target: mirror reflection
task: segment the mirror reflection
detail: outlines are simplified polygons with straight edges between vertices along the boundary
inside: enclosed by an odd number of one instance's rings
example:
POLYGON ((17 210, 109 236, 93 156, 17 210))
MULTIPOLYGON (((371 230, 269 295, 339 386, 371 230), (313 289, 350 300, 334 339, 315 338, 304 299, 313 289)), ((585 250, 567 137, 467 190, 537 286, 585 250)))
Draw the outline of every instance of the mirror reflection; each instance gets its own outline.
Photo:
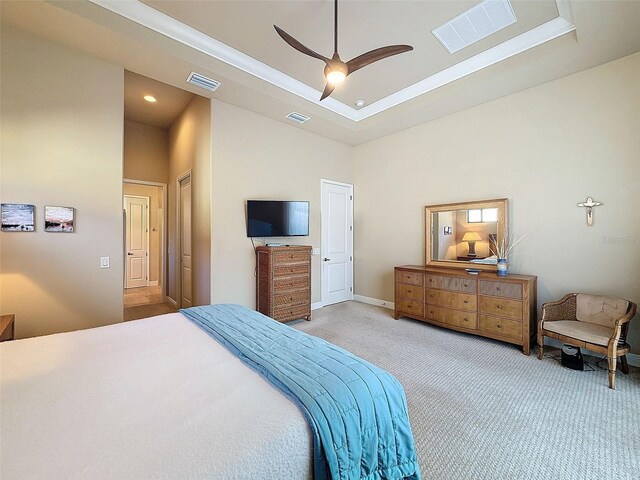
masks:
POLYGON ((425 265, 437 265, 455 268, 465 268, 470 267, 481 270, 495 270, 497 265, 497 258, 495 250, 495 244, 500 242, 504 232, 508 231, 508 202, 507 198, 433 205, 425 206, 425 265))
POLYGON ((464 209, 435 212, 431 214, 432 227, 431 258, 435 260, 450 261, 462 261, 476 263, 496 263, 494 247, 498 231, 498 208, 464 209))

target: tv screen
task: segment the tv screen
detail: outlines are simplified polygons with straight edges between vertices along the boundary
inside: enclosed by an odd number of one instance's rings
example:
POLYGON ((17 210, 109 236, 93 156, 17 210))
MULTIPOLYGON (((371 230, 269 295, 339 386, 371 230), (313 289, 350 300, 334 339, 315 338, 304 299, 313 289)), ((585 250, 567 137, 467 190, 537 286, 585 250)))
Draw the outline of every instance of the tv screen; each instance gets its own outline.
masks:
POLYGON ((296 236, 309 236, 309 201, 281 201, 247 200, 247 237, 273 237, 296 236))

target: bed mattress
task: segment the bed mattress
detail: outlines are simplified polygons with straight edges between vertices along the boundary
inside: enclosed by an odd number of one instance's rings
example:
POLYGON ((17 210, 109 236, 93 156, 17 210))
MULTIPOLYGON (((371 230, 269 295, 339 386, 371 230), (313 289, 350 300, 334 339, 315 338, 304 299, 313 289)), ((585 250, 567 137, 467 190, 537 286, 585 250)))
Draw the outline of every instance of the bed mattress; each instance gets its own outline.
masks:
POLYGON ((156 317, 93 329, 1 343, 0 348, 0 477, 4 480, 33 478, 154 479, 222 478, 229 479, 312 478, 312 436, 305 419, 294 403, 180 313, 173 313, 156 317))

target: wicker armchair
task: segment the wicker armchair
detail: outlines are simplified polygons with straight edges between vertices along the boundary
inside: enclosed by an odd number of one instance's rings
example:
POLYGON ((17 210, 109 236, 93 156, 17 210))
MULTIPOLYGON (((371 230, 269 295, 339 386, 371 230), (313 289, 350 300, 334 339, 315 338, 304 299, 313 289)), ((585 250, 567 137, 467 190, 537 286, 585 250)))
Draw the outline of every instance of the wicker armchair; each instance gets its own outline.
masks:
POLYGON ((538 341, 539 347, 538 358, 543 359, 544 336, 556 339, 564 343, 584 348, 591 351, 607 355, 609 372, 609 387, 615 390, 615 377, 617 360, 619 356, 623 373, 628 374, 628 366, 626 355, 631 348, 626 342, 626 338, 630 320, 636 315, 637 305, 630 301, 618 298, 598 295, 575 293, 566 294, 560 301, 545 303, 542 307, 542 316, 538 323, 538 341))

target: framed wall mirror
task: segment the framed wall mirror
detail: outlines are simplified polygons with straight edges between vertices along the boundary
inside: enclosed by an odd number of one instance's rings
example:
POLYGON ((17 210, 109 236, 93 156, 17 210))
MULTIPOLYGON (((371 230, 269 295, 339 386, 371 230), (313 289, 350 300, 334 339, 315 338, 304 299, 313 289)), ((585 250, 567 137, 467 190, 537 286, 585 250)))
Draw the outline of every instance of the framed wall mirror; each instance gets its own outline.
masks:
POLYGON ((425 225, 426 265, 435 265, 456 268, 475 268, 483 270, 496 270, 497 260, 494 244, 502 241, 503 234, 508 231, 508 199, 488 200, 425 206, 425 225))

